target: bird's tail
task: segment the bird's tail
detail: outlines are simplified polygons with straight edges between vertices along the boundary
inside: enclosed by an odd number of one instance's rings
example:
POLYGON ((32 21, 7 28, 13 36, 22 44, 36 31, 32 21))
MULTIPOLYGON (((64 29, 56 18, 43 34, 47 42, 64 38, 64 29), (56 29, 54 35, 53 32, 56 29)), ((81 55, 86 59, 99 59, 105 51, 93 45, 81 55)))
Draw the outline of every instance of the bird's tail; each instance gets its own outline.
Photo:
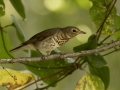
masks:
POLYGON ((25 45, 21 45, 9 51, 10 52, 14 52, 19 50, 23 48, 24 46, 25 45))

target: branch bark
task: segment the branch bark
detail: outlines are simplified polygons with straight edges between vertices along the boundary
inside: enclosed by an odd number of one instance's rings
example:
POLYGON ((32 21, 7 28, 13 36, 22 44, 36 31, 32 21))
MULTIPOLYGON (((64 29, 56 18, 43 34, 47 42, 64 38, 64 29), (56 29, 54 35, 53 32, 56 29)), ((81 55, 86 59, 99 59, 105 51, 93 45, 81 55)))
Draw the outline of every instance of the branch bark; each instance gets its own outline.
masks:
POLYGON ((105 46, 103 46, 99 48, 91 50, 86 50, 74 53, 75 52, 71 53, 64 53, 62 54, 60 53, 52 55, 48 55, 39 57, 25 57, 10 59, 0 59, 0 63, 2 64, 13 63, 28 62, 37 62, 43 60, 47 60, 61 58, 78 57, 76 56, 85 56, 89 55, 94 54, 105 51, 109 49, 113 48, 117 46, 120 46, 120 40, 116 40, 118 41, 115 41, 105 46))

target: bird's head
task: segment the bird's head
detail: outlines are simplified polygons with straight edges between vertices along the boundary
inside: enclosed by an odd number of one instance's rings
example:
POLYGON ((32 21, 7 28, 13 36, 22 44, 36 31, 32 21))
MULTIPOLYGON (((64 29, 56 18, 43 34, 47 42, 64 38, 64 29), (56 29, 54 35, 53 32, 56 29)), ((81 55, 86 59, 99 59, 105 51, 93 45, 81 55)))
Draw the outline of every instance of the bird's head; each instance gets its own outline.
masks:
POLYGON ((66 35, 69 39, 70 38, 74 37, 79 34, 86 34, 86 32, 82 31, 76 27, 72 26, 68 26, 68 27, 63 28, 63 30, 62 30, 66 35))

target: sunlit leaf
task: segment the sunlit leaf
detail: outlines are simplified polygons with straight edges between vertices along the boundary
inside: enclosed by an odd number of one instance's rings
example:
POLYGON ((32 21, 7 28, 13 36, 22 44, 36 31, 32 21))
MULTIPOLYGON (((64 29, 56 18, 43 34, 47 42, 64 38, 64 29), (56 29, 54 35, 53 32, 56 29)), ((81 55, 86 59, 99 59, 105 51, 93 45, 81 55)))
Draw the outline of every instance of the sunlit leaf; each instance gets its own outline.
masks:
POLYGON ((11 3, 20 16, 21 16, 24 20, 26 16, 25 15, 25 10, 23 5, 22 0, 10 0, 11 3))
POLYGON ((87 74, 82 77, 78 82, 76 86, 75 90, 106 90, 104 88, 104 84, 100 78, 92 74, 87 73, 87 74))
MULTIPOLYGON (((99 28, 105 18, 105 17, 108 13, 110 11, 111 5, 112 0, 90 0, 93 4, 93 5, 90 10, 90 12, 91 18, 94 23, 95 24, 97 29, 99 28)), ((113 9, 106 21, 102 30, 102 33, 105 34, 110 34, 114 33, 114 32, 116 29, 115 19, 116 17, 116 10, 114 7, 113 9)))
POLYGON ((0 69, 0 85, 8 88, 8 90, 14 90, 14 89, 24 85, 32 81, 34 78, 32 74, 18 71, 16 71, 8 69, 4 70, 6 69, 0 69), (13 76, 15 77, 11 77, 10 74, 13 76))
POLYGON ((4 0, 0 0, 0 17, 4 16, 5 14, 5 5, 3 1, 4 0))
POLYGON ((93 74, 99 77, 99 79, 100 77, 103 82, 105 86, 105 90, 107 90, 108 86, 109 86, 110 78, 110 74, 109 67, 107 66, 105 66, 101 68, 93 68, 90 66, 89 65, 89 69, 91 73, 92 74, 93 74))

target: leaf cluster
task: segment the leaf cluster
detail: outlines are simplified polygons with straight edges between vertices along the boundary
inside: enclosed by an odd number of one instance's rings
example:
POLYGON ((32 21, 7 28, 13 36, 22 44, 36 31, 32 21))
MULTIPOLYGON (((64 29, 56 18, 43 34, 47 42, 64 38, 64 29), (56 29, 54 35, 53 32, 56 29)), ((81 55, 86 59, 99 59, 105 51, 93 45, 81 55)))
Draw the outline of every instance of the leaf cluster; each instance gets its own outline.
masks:
MULTIPOLYGON (((86 56, 78 57, 76 58, 78 59, 73 58, 57 59, 44 61, 38 62, 31 62, 21 63, 24 64, 28 69, 28 70, 35 74, 37 76, 41 78, 42 79, 39 79, 35 82, 42 81, 47 84, 45 87, 41 88, 37 88, 37 90, 41 90, 50 87, 55 87, 57 83, 58 82, 66 77, 78 69, 84 69, 82 66, 86 64, 89 68, 89 73, 85 74, 81 80, 80 80, 76 86, 76 90, 107 90, 110 80, 110 72, 104 57, 101 53, 97 53, 95 54, 86 56), (69 60, 70 59, 75 62, 68 62, 69 60), (98 83, 98 87, 97 85, 98 83)), ((115 4, 117 0, 90 0, 92 3, 93 4, 89 11, 90 13, 91 20, 92 20, 96 27, 96 33, 92 35, 89 37, 87 42, 81 45, 79 45, 73 48, 74 52, 78 52, 82 50, 90 50, 95 49, 104 45, 104 42, 108 40, 109 37, 114 35, 115 37, 116 35, 117 39, 120 37, 119 33, 120 23, 120 18, 116 13, 117 11, 115 7, 115 4), (104 39, 100 41, 100 39, 102 35, 106 37, 104 39)), ((15 27, 16 29, 16 33, 20 42, 24 42, 25 41, 25 37, 14 16, 12 16, 13 24, 9 25, 4 27, 0 26, 0 51, 0 58, 8 58, 15 57, 12 55, 7 51, 11 49, 11 45, 10 41, 6 32, 4 32, 4 28, 11 26, 15 27)), ((8 0, 10 1, 12 5, 21 17, 24 19, 26 18, 25 11, 24 7, 21 0, 8 0)), ((5 15, 5 5, 3 0, 0 0, 0 18, 5 15)), ((30 51, 31 54, 30 57, 36 57, 41 55, 35 51, 30 51)), ((53 51, 52 54, 56 54, 57 53, 53 51)), ((27 53, 29 52, 24 51, 27 53)))

